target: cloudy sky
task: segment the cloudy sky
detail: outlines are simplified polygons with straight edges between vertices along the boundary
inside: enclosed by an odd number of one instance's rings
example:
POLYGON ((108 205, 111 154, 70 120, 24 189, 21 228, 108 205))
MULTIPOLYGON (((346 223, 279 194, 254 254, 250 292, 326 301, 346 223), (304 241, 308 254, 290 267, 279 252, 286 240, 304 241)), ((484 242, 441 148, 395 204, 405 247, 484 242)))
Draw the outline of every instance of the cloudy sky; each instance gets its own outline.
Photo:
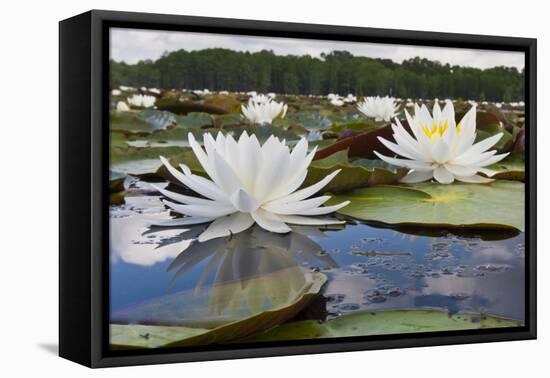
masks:
POLYGON ((198 50, 215 47, 254 52, 264 50, 273 50, 276 55, 309 55, 319 57, 322 52, 327 53, 334 50, 346 50, 357 56, 391 59, 399 63, 406 59, 419 56, 449 64, 482 68, 487 68, 497 66, 514 66, 521 70, 524 66, 524 54, 520 52, 515 52, 484 50, 414 46, 332 41, 246 36, 181 32, 175 32, 117 28, 111 30, 111 59, 118 61, 124 61, 131 64, 143 59, 157 59, 166 51, 173 51, 181 49, 192 50, 198 50))

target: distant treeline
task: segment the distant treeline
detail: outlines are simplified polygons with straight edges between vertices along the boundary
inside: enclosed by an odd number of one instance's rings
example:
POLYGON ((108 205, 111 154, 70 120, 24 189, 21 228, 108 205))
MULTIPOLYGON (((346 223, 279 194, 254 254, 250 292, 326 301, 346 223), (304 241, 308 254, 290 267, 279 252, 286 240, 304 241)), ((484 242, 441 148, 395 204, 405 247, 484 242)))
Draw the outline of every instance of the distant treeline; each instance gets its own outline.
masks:
POLYGON ((291 55, 279 56, 270 51, 251 53, 216 48, 196 51, 182 50, 166 53, 156 61, 146 60, 133 64, 111 61, 111 82, 112 86, 123 85, 183 89, 207 89, 212 90, 273 92, 280 93, 325 95, 329 93, 364 95, 390 95, 403 98, 457 98, 496 101, 523 101, 524 73, 513 67, 498 67, 487 69, 454 66, 416 57, 399 64, 387 59, 377 59, 355 56, 346 51, 334 51, 317 58, 308 55, 298 56, 291 55))

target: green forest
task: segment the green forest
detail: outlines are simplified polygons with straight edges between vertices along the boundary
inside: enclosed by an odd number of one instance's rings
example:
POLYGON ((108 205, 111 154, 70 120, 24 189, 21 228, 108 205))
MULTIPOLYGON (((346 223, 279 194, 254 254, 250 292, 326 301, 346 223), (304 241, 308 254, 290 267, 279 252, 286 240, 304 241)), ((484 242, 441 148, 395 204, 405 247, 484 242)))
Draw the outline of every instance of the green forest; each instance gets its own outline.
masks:
POLYGON ((266 50, 253 53, 217 48, 194 51, 182 50, 164 53, 158 60, 144 60, 134 64, 111 61, 111 86, 124 85, 153 87, 169 89, 207 89, 212 90, 274 92, 279 93, 325 95, 329 93, 347 94, 352 93, 359 96, 374 95, 390 95, 403 98, 457 98, 493 101, 523 101, 524 81, 524 72, 512 67, 498 67, 483 69, 450 65, 417 57, 398 63, 388 59, 377 59, 353 55, 346 51, 333 51, 318 58, 307 55, 299 56, 292 55, 280 56, 266 50))

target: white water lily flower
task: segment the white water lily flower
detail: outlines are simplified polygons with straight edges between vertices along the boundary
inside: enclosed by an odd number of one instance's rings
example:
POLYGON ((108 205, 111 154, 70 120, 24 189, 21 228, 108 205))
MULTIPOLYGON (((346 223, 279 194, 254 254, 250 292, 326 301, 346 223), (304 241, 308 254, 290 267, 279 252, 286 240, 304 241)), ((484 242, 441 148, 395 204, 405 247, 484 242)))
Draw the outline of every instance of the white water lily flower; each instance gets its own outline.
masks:
POLYGON ((398 106, 395 101, 395 98, 386 96, 382 98, 378 96, 374 97, 368 97, 364 98, 364 101, 357 106, 357 109, 366 116, 370 118, 374 118, 376 122, 384 121, 389 122, 391 118, 395 117, 398 112, 398 106))
POLYGON ((193 92, 198 95, 201 96, 205 96, 211 94, 211 91, 209 89, 205 88, 202 90, 194 90, 193 92))
POLYGON ((349 94, 342 100, 346 103, 352 103, 357 101, 357 97, 352 94, 349 94))
POLYGON ((442 111, 438 103, 433 104, 433 117, 425 105, 420 107, 415 103, 415 114, 412 118, 405 109, 405 114, 413 136, 403 127, 398 118, 395 118, 396 124, 392 124, 394 143, 379 137, 379 139, 387 148, 405 159, 388 157, 374 151, 378 157, 388 163, 410 169, 409 173, 401 181, 407 183, 415 183, 429 180, 433 178, 440 183, 449 184, 456 180, 469 183, 485 183, 494 181, 477 174, 482 173, 490 177, 496 172, 483 167, 495 164, 509 154, 496 154, 497 150, 488 150, 499 141, 503 134, 499 133, 476 143, 476 106, 471 108, 457 125, 455 121, 455 115, 453 103, 448 101, 442 111))
POLYGON ((153 107, 155 103, 156 99, 154 96, 146 95, 136 94, 127 99, 128 103, 133 106, 138 107, 142 107, 146 108, 153 107))
POLYGON ((334 98, 330 100, 331 105, 340 107, 344 105, 344 101, 340 98, 334 98))
POLYGON ((119 100, 116 106, 116 111, 119 112, 130 111, 130 107, 124 102, 119 100))
POLYGON ((122 92, 121 90, 117 89, 113 89, 111 92, 112 95, 115 96, 119 96, 122 92))
POLYGON ((254 100, 257 96, 249 99, 248 105, 242 105, 241 107, 243 116, 247 118, 252 124, 271 124, 277 117, 284 118, 286 114, 288 107, 286 104, 277 102, 269 99, 265 96, 262 96, 268 99, 266 102, 255 102, 254 100))
POLYGON ((255 92, 253 93, 249 99, 249 103, 251 101, 255 103, 256 104, 265 104, 271 101, 274 98, 271 98, 268 94, 267 96, 263 94, 258 94, 255 92))
POLYGON ((298 190, 306 178, 308 167, 316 152, 316 147, 308 154, 308 141, 303 137, 291 151, 284 141, 272 136, 261 146, 255 135, 243 132, 237 141, 230 135, 225 136, 219 132, 215 140, 211 134, 204 134, 204 151, 190 132, 189 143, 196 157, 209 177, 207 178, 193 174, 187 166, 180 165, 181 171, 174 168, 165 158, 161 157, 161 161, 172 175, 183 184, 204 197, 200 198, 184 195, 156 187, 159 192, 169 199, 163 202, 172 210, 186 216, 154 224, 162 226, 183 226, 208 222, 212 222, 197 239, 201 242, 218 237, 231 235, 246 230, 255 223, 266 230, 277 233, 284 233, 292 231, 287 224, 308 225, 325 225, 342 223, 338 220, 310 217, 332 213, 347 205, 349 201, 331 206, 322 206, 331 196, 324 196, 309 198, 328 184, 341 170, 334 171, 316 184, 298 190))

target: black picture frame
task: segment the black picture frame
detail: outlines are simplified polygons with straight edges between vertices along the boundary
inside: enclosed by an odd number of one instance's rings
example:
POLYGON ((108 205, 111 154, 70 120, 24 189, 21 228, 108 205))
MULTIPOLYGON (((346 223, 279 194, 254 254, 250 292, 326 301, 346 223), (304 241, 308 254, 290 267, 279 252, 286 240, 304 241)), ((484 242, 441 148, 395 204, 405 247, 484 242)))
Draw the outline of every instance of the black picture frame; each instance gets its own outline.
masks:
POLYGON ((536 53, 536 39, 396 30, 275 22, 92 10, 60 22, 59 79, 60 157, 59 292, 59 356, 90 367, 100 367, 287 355, 488 342, 536 339, 536 53), (331 339, 323 341, 306 340, 302 342, 214 347, 199 347, 192 349, 161 349, 143 352, 139 350, 112 352, 107 347, 109 298, 108 259, 108 118, 109 52, 108 27, 120 27, 300 38, 467 48, 479 49, 521 51, 525 53, 526 178, 526 319, 525 326, 516 328, 441 332, 331 339))

